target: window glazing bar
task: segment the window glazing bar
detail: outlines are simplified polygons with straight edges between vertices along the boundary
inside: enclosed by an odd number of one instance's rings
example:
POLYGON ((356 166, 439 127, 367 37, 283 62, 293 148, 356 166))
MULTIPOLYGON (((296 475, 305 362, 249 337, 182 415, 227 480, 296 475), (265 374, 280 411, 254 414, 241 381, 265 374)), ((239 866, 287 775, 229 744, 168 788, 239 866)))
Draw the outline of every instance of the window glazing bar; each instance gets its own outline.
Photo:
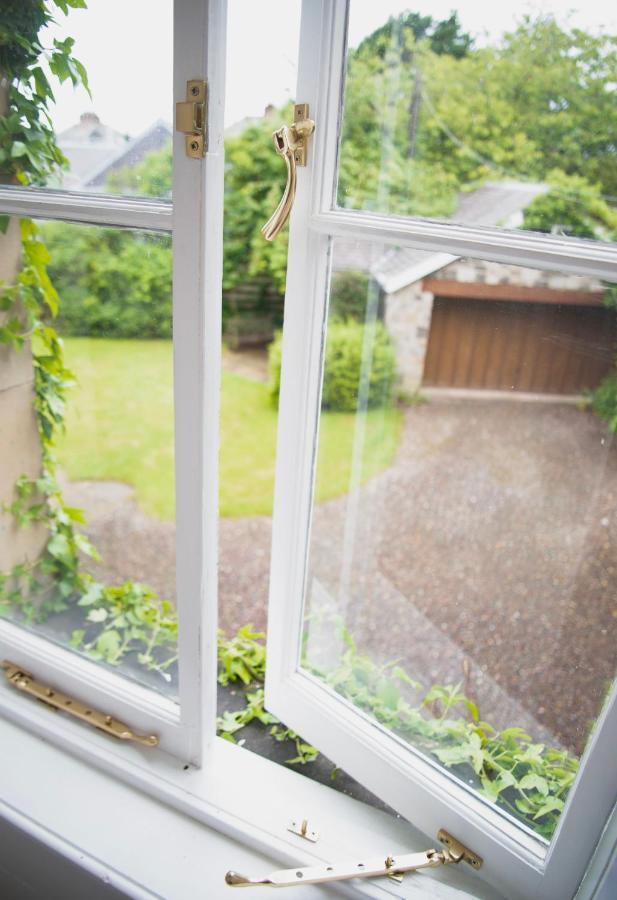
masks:
POLYGON ((447 253, 456 256, 467 256, 520 266, 527 266, 573 274, 594 276, 610 282, 617 282, 617 244, 494 228, 465 226, 452 223, 375 214, 345 210, 334 210, 312 214, 309 225, 314 231, 348 239, 368 240, 389 245, 425 250, 432 253, 447 253))
POLYGON ((171 201, 131 197, 112 196, 92 193, 82 193, 26 187, 0 185, 0 214, 41 219, 83 223, 166 232, 172 232, 173 210, 171 201))

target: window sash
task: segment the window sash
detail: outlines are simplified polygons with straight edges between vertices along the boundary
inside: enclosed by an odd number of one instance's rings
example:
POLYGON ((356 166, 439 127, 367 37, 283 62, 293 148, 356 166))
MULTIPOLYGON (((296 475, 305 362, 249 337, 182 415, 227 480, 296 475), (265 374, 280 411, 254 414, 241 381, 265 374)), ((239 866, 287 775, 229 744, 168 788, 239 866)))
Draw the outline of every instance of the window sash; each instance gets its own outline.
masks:
MULTIPOLYGON (((223 171, 223 110, 225 59, 225 0, 174 0, 174 99, 184 101, 187 81, 201 74, 208 80, 211 95, 217 99, 208 106, 208 151, 203 161, 186 157, 184 134, 173 133, 173 204, 164 201, 9 186, 0 186, 0 211, 13 215, 171 232, 173 239, 173 317, 176 510, 176 549, 179 673, 179 704, 4 620, 0 620, 0 658, 9 658, 68 693, 73 693, 140 730, 159 734, 161 748, 199 766, 204 744, 214 736, 216 709, 216 649, 218 470, 222 256, 223 171)), ((50 712, 37 709, 42 723, 50 712)))
POLYGON ((381 242, 458 256, 465 254, 497 261, 617 280, 617 246, 493 228, 479 228, 333 208, 341 108, 341 86, 345 67, 347 3, 343 0, 303 0, 297 101, 308 102, 316 126, 307 168, 299 171, 296 201, 291 217, 284 328, 270 590, 266 706, 379 796, 429 834, 445 826, 487 860, 482 876, 511 896, 571 897, 582 877, 616 797, 617 760, 612 749, 617 739, 617 687, 612 692, 582 761, 551 847, 468 791, 443 772, 298 667, 316 459, 331 236, 381 242))

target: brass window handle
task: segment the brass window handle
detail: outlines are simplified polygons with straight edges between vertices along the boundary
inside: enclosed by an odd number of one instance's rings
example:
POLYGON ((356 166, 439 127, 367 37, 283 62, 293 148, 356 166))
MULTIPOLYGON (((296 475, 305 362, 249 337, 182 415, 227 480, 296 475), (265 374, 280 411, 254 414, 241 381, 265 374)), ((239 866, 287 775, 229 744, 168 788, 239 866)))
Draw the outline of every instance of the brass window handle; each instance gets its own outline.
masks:
POLYGON ((271 241, 280 233, 288 218, 295 199, 297 180, 297 166, 306 166, 308 136, 312 134, 315 128, 315 122, 308 117, 308 104, 296 104, 294 108, 294 123, 290 126, 284 126, 273 132, 273 139, 275 150, 284 160, 286 164, 287 174, 286 186, 282 198, 273 214, 261 230, 266 240, 271 241))

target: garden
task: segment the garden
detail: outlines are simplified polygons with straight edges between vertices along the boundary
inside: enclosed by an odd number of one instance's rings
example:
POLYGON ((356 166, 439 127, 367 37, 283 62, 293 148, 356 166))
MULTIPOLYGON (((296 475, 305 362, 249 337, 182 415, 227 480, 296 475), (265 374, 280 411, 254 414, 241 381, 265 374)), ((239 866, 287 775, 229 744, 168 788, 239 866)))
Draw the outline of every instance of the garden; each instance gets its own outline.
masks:
MULTIPOLYGON (((99 551, 86 537, 84 513, 65 502, 62 482, 121 482, 131 486, 138 508, 149 520, 173 521, 173 391, 171 331, 171 248, 166 237, 59 223, 21 222, 22 267, 14 283, 4 284, 0 298, 0 344, 12 354, 32 353, 36 426, 41 448, 41 471, 20 476, 3 509, 21 529, 44 527, 47 539, 37 560, 18 563, 0 576, 0 613, 138 678, 161 672, 172 689, 176 676, 176 617, 173 598, 160 596, 144 580, 113 583, 92 574, 99 551)), ((438 216, 452 213, 458 194, 509 170, 547 181, 551 189, 528 208, 524 226, 550 232, 557 223, 570 234, 601 239, 615 237, 617 219, 606 198, 617 194, 617 172, 611 152, 611 113, 601 114, 615 52, 613 40, 562 27, 553 18, 525 19, 500 47, 476 48, 454 15, 443 22, 411 13, 370 34, 350 55, 339 200, 344 206, 373 208, 379 167, 378 116, 365 97, 380 95, 387 81, 387 50, 396 31, 405 67, 396 98, 402 121, 416 90, 419 67, 428 86, 418 131, 401 128, 394 140, 387 192, 390 212, 438 216), (490 96, 479 98, 471 86, 485 66, 491 65, 490 96), (448 142, 439 121, 468 136, 467 149, 448 142), (537 59, 543 61, 538 87, 530 95, 527 72, 537 59), (573 102, 554 109, 546 100, 555 90, 573 102)), ((553 832, 579 762, 567 748, 546 746, 518 727, 498 728, 486 721, 461 684, 420 684, 400 661, 378 662, 364 653, 346 621, 331 622, 347 649, 337 668, 326 669, 306 662, 335 691, 475 785, 480 792, 548 839, 553 832)), ((38 34, 51 15, 86 6, 84 0, 11 2, 0 16, 0 71, 10 81, 6 112, 0 120, 0 168, 3 181, 44 186, 64 162, 48 113, 54 79, 87 85, 87 72, 74 55, 71 37, 44 49, 38 34)), ((224 370, 222 381, 220 513, 226 519, 271 516, 280 367, 280 335, 269 346, 269 382, 224 370)), ((230 317, 230 292, 252 279, 264 279, 282 298, 285 285, 286 243, 265 244, 258 231, 277 201, 281 171, 270 146, 271 120, 226 143, 224 319, 230 317)), ((349 490, 368 283, 364 274, 350 271, 333 278, 316 497, 318 505, 334 501, 349 490)), ((259 723, 273 741, 290 750, 286 762, 304 767, 319 754, 264 709, 265 637, 246 624, 235 634, 220 635, 218 680, 241 700, 220 714, 219 733, 236 741, 242 728, 259 723)), ((408 417, 397 395, 395 356, 386 328, 376 323, 360 484, 368 484, 394 467, 408 417)), ((108 190, 168 197, 171 191, 171 154, 167 147, 109 178, 108 190)), ((617 381, 612 376, 593 399, 597 411, 617 432, 617 381)), ((283 121, 290 116, 285 107, 275 113, 283 121)), ((3 229, 16 227, 3 216, 3 229)))

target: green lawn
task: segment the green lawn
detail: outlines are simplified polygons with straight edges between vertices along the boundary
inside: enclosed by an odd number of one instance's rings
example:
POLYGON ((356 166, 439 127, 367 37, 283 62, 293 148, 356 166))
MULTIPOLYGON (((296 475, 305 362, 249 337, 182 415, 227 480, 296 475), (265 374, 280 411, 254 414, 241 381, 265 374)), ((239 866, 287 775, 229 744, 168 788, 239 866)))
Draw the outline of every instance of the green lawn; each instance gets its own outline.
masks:
MULTIPOLYGON (((133 485, 141 508, 148 514, 168 520, 173 518, 173 415, 171 342, 153 341, 71 338, 65 339, 67 363, 79 380, 69 400, 67 430, 59 449, 60 464, 72 480, 95 479, 120 481, 133 485)), ((274 474, 277 417, 264 384, 224 371, 222 390, 222 442, 220 462, 220 507, 222 516, 271 515, 274 474)), ((318 475, 318 500, 323 500, 348 490, 351 445, 353 438, 353 414, 325 413, 322 418, 318 475)), ((364 458, 363 477, 368 478, 391 463, 399 441, 401 415, 397 410, 369 412, 364 458)))

